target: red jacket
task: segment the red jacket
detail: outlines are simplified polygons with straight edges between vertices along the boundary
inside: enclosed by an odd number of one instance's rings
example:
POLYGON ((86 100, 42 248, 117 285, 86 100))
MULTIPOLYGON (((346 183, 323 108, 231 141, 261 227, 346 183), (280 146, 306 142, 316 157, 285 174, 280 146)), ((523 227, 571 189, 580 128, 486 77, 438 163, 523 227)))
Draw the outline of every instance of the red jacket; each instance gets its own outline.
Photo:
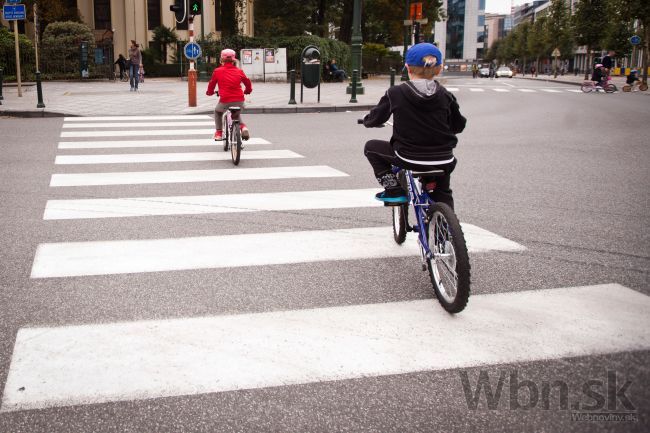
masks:
POLYGON ((214 94, 215 86, 218 86, 221 103, 236 102, 244 101, 244 94, 248 94, 252 92, 252 85, 250 80, 241 69, 237 68, 233 63, 227 63, 215 69, 210 80, 206 94, 210 96, 214 94), (241 84, 243 83, 246 88, 242 92, 241 84))

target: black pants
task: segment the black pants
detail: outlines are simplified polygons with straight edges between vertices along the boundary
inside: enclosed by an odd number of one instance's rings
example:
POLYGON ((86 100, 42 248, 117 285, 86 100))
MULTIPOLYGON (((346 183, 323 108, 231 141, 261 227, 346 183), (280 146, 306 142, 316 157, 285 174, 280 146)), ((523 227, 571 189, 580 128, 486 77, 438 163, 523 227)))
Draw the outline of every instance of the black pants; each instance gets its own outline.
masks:
POLYGON ((438 166, 420 165, 404 162, 395 155, 390 142, 382 140, 370 140, 365 144, 364 153, 371 165, 374 171, 375 177, 379 178, 392 170, 392 165, 416 171, 429 171, 435 169, 441 169, 445 171, 444 176, 435 177, 436 187, 431 197, 434 201, 448 204, 453 210, 454 206, 452 191, 450 187, 450 176, 457 163, 456 159, 450 163, 438 166))

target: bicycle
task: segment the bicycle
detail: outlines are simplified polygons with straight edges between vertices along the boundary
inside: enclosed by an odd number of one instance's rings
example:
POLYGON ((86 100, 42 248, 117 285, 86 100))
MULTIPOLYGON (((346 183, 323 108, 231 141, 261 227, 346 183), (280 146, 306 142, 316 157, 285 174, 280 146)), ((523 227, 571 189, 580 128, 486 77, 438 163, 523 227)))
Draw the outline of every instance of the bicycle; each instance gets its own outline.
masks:
POLYGON ((648 84, 644 83, 639 80, 635 80, 633 84, 625 84, 622 88, 623 92, 641 91, 645 91, 648 90, 648 84))
MULTIPOLYGON (((461 312, 466 306, 470 295, 470 264, 466 243, 460 222, 450 206, 440 202, 434 202, 431 196, 436 187, 435 179, 446 174, 441 168, 428 171, 415 171, 393 166, 393 172, 397 175, 403 188, 408 192, 409 200, 406 204, 391 205, 393 236, 396 243, 401 244, 405 241, 408 232, 416 232, 422 263, 422 271, 428 271, 438 301, 446 311, 453 314, 461 312), (409 208, 412 208, 415 219, 415 225, 409 224, 409 208)), ((363 120, 359 118, 358 123, 362 124, 363 120)))
POLYGON ((588 93, 592 91, 604 91, 607 93, 614 93, 617 89, 615 85, 608 82, 602 86, 596 84, 596 82, 588 80, 590 81, 584 81, 581 87, 581 89, 584 93, 588 93))
POLYGON ((230 148, 231 156, 234 165, 239 165, 242 147, 242 141, 239 116, 241 111, 241 107, 228 107, 228 109, 222 114, 223 134, 223 150, 227 152, 230 148))

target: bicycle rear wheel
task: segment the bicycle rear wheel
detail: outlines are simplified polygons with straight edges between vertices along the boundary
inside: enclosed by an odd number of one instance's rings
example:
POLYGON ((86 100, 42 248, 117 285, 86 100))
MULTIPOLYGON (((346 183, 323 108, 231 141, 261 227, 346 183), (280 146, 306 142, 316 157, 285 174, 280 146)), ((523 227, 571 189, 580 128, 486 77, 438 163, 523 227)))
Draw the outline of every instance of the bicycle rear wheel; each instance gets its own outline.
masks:
POLYGON ((467 304, 470 293, 470 264, 464 235, 457 217, 451 208, 443 203, 435 203, 429 210, 430 220, 427 231, 429 248, 433 254, 433 258, 427 261, 429 273, 438 300, 445 310, 451 313, 457 313, 463 310, 467 304))
POLYGON ((639 84, 639 90, 643 91, 647 91, 648 89, 648 85, 644 83, 640 83, 642 84, 639 84))
POLYGON ((238 123, 234 123, 231 130, 229 135, 230 137, 230 143, 231 155, 234 165, 238 165, 240 161, 241 150, 242 142, 241 135, 241 131, 238 123))
POLYGON ((622 89, 623 92, 631 92, 632 88, 632 86, 627 84, 623 86, 622 89))
MULTIPOLYGON (((401 244, 405 241, 407 232, 408 210, 409 205, 407 203, 401 205, 392 207, 393 225, 393 231, 394 239, 397 244, 401 244)), ((400 184, 407 191, 406 179, 403 169, 399 174, 398 177, 400 184)))
POLYGON ((581 87, 582 92, 587 93, 592 92, 590 91, 594 90, 594 86, 590 84, 586 83, 583 83, 581 87))

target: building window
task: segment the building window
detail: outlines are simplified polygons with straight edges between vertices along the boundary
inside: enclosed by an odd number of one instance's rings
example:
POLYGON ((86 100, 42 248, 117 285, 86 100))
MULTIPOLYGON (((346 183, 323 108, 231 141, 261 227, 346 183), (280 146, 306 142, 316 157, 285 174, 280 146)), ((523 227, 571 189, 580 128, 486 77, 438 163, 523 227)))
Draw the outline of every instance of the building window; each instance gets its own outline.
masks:
POLYGON ((448 4, 448 8, 447 12, 448 16, 447 27, 447 41, 446 45, 447 49, 446 58, 459 59, 463 58, 464 37, 465 23, 465 0, 450 0, 448 4))
POLYGON ((483 11, 485 10, 486 0, 479 0, 479 10, 483 11))
POLYGON ((110 0, 94 0, 94 23, 95 29, 112 29, 110 0))
POLYGON ((478 25, 479 27, 483 27, 485 24, 485 16, 483 15, 479 15, 478 18, 478 25))
POLYGON ((161 0, 147 0, 147 8, 148 26, 148 30, 153 30, 161 25, 161 0))

